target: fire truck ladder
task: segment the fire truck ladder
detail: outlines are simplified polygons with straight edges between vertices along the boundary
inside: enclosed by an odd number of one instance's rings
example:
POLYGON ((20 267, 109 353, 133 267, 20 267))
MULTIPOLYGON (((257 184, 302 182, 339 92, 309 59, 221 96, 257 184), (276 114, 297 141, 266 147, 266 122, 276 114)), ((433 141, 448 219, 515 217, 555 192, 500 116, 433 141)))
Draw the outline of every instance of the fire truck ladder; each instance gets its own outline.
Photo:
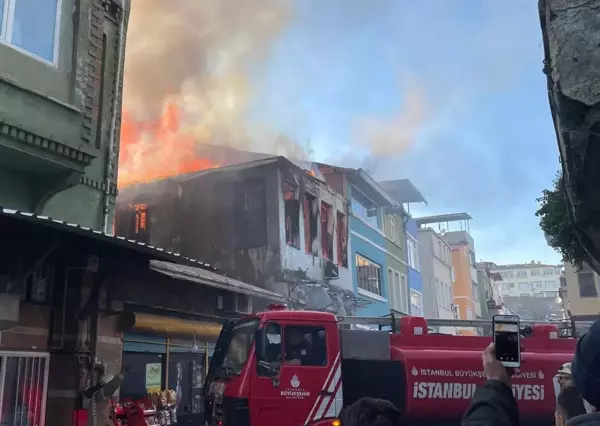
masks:
MULTIPOLYGON (((338 323, 341 325, 366 325, 377 326, 380 328, 390 326, 393 332, 398 331, 399 318, 407 315, 400 315, 392 313, 391 315, 383 317, 338 317, 338 323)), ((452 327, 471 328, 492 327, 492 320, 473 320, 451 319, 426 319, 427 325, 433 327, 452 327)), ((547 325, 556 325, 560 330, 571 329, 573 325, 571 321, 541 321, 520 319, 520 326, 547 325)), ((594 322, 590 321, 576 321, 575 323, 581 327, 588 328, 594 322)))

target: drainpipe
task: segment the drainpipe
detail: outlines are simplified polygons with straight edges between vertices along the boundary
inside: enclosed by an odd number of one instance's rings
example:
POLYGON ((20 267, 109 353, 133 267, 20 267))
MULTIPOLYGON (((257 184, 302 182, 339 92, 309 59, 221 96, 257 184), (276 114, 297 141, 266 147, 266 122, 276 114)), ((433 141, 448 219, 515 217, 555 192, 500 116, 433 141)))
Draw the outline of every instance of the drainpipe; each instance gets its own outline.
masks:
POLYGON ((107 154, 105 177, 105 188, 102 223, 102 229, 104 233, 109 233, 109 219, 108 221, 109 211, 110 185, 111 183, 110 174, 115 156, 114 151, 116 135, 117 121, 117 116, 118 112, 121 107, 121 94, 119 88, 123 73, 123 58, 125 42, 125 18, 127 11, 127 1, 124 1, 122 5, 121 18, 119 26, 119 44, 117 56, 117 70, 114 85, 114 98, 109 137, 109 144, 107 154))

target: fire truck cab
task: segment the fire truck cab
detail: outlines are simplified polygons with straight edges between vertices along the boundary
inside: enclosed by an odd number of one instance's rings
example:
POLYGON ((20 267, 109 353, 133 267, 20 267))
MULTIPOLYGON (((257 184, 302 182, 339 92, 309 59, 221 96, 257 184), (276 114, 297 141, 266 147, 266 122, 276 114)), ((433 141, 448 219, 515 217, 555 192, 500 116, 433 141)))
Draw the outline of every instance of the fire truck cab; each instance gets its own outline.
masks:
MULTIPOLYGON (((339 426, 338 416, 343 407, 364 396, 387 399, 395 404, 403 413, 406 423, 433 424, 458 424, 477 386, 485 381, 481 363, 481 352, 491 342, 491 337, 473 336, 429 335, 427 321, 419 317, 402 317, 392 331, 350 330, 341 328, 337 317, 331 313, 287 310, 284 305, 272 305, 268 311, 247 316, 225 324, 217 342, 205 385, 205 418, 209 426, 271 426, 288 425, 339 426)), ((522 368, 513 378, 513 392, 519 403, 522 419, 527 422, 553 424, 553 414, 558 384, 554 380, 555 373, 563 363, 571 360, 575 347, 574 339, 559 339, 556 324, 534 325, 532 336, 522 339, 522 368)))

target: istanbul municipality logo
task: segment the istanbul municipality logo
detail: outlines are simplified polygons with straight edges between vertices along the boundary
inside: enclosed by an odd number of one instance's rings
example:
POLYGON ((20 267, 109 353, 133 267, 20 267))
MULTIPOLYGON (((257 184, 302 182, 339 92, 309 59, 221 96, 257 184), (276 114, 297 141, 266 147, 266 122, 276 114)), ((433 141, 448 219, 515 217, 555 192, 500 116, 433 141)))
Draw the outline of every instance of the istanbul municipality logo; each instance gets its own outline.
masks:
POLYGON ((300 386, 300 382, 297 376, 298 375, 294 375, 291 379, 290 384, 292 387, 293 388, 298 388, 300 386))

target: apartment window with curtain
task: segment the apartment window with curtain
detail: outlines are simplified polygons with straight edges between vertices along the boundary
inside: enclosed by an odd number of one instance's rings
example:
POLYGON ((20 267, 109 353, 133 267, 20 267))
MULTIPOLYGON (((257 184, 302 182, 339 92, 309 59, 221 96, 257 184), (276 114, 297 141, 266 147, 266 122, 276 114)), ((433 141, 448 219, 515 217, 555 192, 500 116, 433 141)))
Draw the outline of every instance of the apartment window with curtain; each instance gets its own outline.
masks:
POLYGON ((423 299, 422 294, 414 290, 410 290, 411 308, 411 315, 423 317, 424 316, 423 305, 423 299))
POLYGON ((374 294, 381 296, 383 297, 381 285, 381 266, 358 254, 356 256, 357 278, 359 288, 374 294))

